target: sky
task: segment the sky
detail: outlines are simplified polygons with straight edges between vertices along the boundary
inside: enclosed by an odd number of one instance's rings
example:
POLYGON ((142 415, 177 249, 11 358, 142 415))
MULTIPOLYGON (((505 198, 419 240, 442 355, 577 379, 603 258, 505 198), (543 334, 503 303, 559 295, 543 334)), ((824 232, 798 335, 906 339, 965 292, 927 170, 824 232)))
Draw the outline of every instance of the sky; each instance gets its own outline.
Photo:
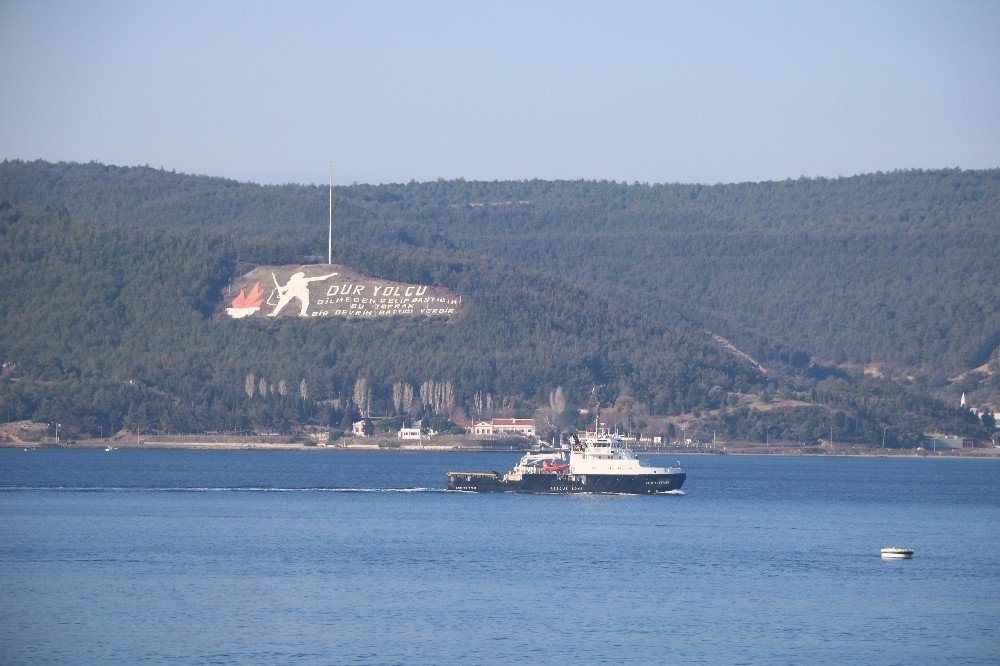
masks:
POLYGON ((337 184, 438 180, 597 179, 646 182, 720 183, 842 176, 899 169, 1000 167, 1000 0, 673 1, 501 0, 382 2, 301 2, 0 0, 0 159, 67 161, 149 166, 267 184, 326 183, 331 160, 337 184))

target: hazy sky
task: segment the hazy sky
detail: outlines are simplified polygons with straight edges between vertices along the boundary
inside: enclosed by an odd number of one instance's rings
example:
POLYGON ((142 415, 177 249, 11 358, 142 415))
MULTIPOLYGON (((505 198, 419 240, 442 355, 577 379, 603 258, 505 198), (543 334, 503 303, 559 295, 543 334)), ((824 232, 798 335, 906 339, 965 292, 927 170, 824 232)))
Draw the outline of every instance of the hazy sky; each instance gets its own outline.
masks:
POLYGON ((846 175, 894 168, 1000 167, 1000 1, 946 1, 604 2, 520 1, 408 2, 0 1, 0 158, 43 159, 153 166, 265 183, 326 182, 328 161, 333 160, 336 182, 401 182, 463 177, 467 179, 596 179, 707 183, 846 175))

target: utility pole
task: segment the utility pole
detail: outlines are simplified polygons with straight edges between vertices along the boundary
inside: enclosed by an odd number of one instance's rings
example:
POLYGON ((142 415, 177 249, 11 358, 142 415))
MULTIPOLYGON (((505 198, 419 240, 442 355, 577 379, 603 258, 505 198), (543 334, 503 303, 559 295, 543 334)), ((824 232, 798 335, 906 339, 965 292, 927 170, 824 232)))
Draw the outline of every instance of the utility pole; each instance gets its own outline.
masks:
POLYGON ((328 236, 328 264, 332 264, 332 192, 333 178, 332 161, 329 162, 329 202, 328 213, 329 217, 328 236))

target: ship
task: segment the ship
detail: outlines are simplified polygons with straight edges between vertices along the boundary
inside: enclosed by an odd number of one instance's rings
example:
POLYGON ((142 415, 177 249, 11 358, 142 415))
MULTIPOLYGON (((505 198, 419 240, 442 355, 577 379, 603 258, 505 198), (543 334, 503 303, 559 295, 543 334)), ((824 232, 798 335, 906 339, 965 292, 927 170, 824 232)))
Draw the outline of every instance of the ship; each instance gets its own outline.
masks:
POLYGON ((482 492, 651 494, 679 491, 686 478, 686 473, 679 463, 670 467, 652 467, 641 462, 624 440, 618 435, 596 430, 581 439, 574 433, 570 449, 527 451, 515 466, 502 476, 496 472, 450 471, 446 473, 446 490, 482 492))

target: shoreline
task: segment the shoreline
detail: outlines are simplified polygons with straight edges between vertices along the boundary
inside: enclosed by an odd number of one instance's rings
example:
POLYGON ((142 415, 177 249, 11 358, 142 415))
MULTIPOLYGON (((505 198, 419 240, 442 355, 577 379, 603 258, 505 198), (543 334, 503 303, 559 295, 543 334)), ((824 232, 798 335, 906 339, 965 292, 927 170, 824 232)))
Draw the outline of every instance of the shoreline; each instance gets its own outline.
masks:
MULTIPOLYGON (((110 447, 114 450, 163 450, 292 451, 346 453, 351 452, 461 453, 516 453, 525 451, 530 447, 525 443, 494 446, 456 442, 443 442, 439 444, 394 444, 389 446, 351 441, 331 445, 284 441, 270 441, 254 438, 237 441, 181 441, 150 438, 131 442, 97 439, 68 442, 1 442, 0 448, 35 450, 39 449, 56 450, 84 449, 99 450, 110 447)), ((830 449, 816 446, 816 450, 804 450, 800 447, 764 447, 729 445, 722 450, 694 450, 678 448, 633 448, 638 456, 771 456, 794 457, 911 458, 985 459, 1000 459, 1000 448, 980 448, 957 451, 920 451, 913 449, 867 450, 859 446, 830 449)))

